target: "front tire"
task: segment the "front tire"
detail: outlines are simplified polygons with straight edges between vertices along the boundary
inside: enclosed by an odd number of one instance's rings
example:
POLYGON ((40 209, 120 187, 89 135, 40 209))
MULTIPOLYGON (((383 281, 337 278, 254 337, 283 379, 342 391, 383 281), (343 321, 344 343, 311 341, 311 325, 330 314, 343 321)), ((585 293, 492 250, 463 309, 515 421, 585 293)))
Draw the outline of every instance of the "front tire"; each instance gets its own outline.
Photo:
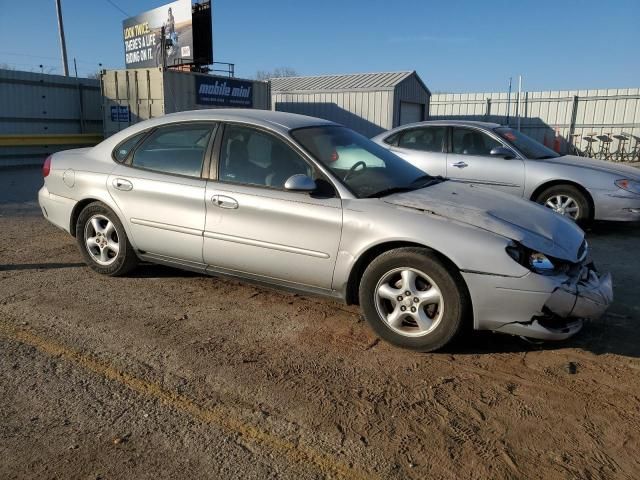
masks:
POLYGON ((432 252, 427 249, 410 247, 391 250, 380 255, 366 268, 360 284, 359 299, 365 318, 373 330, 383 339, 400 347, 423 352, 438 350, 447 344, 462 331, 465 316, 470 310, 470 305, 463 281, 457 271, 452 271, 432 252))
POLYGON ((591 209, 590 204, 586 197, 579 189, 572 185, 563 184, 553 186, 546 189, 539 194, 535 200, 538 203, 578 223, 588 223, 591 219, 591 209))
POLYGON ((94 202, 85 207, 79 215, 76 225, 76 239, 81 252, 87 265, 100 274, 112 276, 123 276, 137 266, 138 260, 136 254, 129 241, 122 224, 115 213, 105 205, 99 202, 94 202))

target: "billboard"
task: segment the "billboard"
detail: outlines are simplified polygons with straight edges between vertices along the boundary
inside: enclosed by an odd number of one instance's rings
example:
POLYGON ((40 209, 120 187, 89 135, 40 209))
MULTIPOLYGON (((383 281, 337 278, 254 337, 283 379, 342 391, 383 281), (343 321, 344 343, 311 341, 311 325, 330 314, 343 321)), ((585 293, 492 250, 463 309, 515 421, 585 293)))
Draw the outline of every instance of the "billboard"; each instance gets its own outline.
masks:
POLYGON ((218 106, 252 108, 253 104, 252 98, 253 83, 250 81, 246 81, 229 78, 214 77, 210 76, 198 75, 196 78, 196 104, 210 106, 218 106))
MULTIPOLYGON (((127 19, 123 21, 123 33, 126 68, 146 68, 194 63, 194 54, 191 0, 178 0, 168 4, 127 19), (162 49, 164 43, 165 51, 164 64, 162 49), (164 42, 161 34, 164 26, 164 42)), ((209 43, 212 35, 209 33, 209 43)))

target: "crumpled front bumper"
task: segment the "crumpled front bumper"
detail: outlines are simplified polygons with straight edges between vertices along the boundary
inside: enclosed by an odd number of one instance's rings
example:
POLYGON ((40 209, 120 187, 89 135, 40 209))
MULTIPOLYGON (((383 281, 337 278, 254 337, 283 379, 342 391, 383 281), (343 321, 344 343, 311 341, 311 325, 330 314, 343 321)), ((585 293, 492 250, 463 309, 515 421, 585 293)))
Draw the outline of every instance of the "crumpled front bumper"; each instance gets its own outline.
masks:
POLYGON ((551 295, 545 304, 546 308, 555 315, 564 318, 570 317, 595 320, 601 317, 613 300, 613 292, 611 275, 607 273, 600 278, 595 271, 584 266, 579 276, 573 281, 558 287, 551 295))
POLYGON ((479 330, 488 330, 543 340, 563 340, 572 336, 581 330, 585 320, 595 320, 601 317, 613 300, 611 274, 599 275, 590 265, 590 261, 586 259, 582 265, 576 265, 572 273, 554 276, 544 276, 532 272, 518 279, 511 277, 504 278, 467 273, 463 274, 471 293, 474 310, 474 327, 479 330))

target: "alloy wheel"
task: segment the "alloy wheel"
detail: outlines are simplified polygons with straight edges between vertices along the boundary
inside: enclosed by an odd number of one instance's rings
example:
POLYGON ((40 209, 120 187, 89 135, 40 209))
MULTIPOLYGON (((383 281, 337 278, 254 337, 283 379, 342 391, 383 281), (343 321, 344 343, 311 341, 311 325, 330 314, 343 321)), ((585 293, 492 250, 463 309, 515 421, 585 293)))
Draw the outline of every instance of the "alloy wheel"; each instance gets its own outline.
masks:
POLYGON ((423 272, 412 268, 398 268, 385 273, 377 284, 374 294, 376 309, 381 318, 392 330, 401 335, 414 337, 426 335, 434 330, 442 320, 444 309, 444 298, 436 283, 427 275, 423 272))
POLYGON ((580 208, 577 201, 569 195, 558 194, 550 197, 545 201, 544 205, 557 213, 575 220, 580 217, 580 208))
POLYGON ((88 252, 96 263, 105 266, 112 264, 117 259, 120 249, 119 236, 115 224, 104 215, 98 214, 93 216, 86 222, 84 236, 86 248, 88 252))

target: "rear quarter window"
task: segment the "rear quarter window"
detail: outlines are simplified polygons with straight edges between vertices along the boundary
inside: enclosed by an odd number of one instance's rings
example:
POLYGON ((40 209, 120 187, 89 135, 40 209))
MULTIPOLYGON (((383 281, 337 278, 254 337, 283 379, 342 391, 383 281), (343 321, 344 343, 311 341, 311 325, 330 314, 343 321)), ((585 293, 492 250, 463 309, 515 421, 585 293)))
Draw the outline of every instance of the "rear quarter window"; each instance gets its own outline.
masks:
POLYGON ((113 151, 112 156, 116 161, 121 163, 125 161, 129 154, 146 134, 148 132, 142 132, 137 134, 130 137, 119 144, 113 151))

